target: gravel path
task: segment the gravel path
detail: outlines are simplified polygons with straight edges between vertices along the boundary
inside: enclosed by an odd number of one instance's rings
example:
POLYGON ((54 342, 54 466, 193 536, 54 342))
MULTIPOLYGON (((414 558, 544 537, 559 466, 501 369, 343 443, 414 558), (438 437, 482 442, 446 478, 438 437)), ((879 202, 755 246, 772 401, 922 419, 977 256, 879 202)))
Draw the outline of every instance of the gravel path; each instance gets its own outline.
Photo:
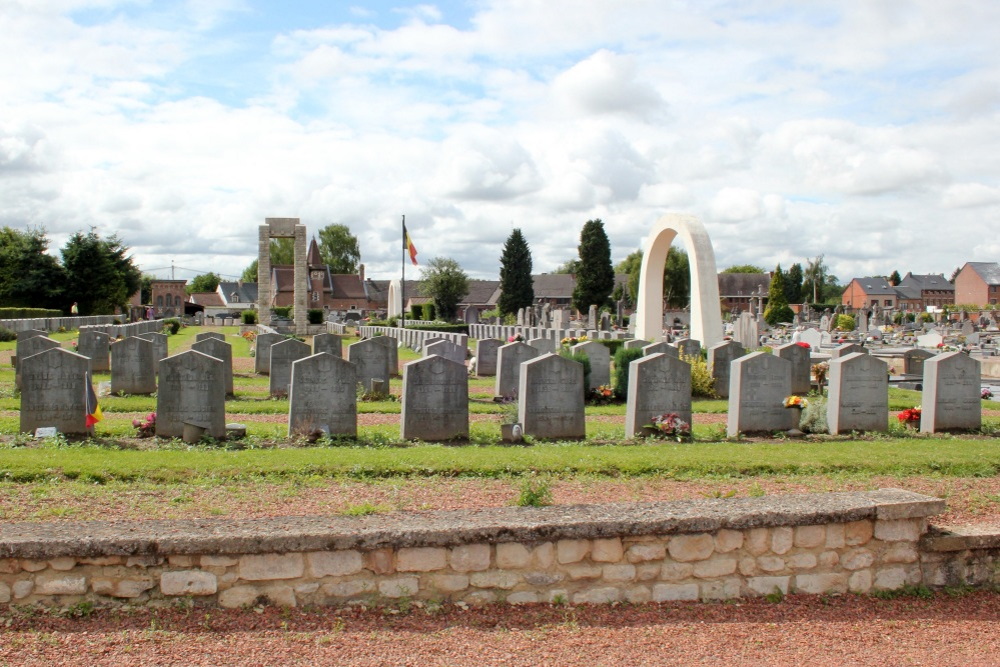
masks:
POLYGON ((929 600, 910 597, 886 600, 863 596, 826 597, 791 596, 776 604, 760 600, 730 604, 689 603, 561 607, 533 605, 516 608, 496 606, 466 610, 454 608, 280 610, 273 607, 233 612, 213 609, 98 611, 85 618, 69 619, 45 615, 0 618, 8 627, 0 633, 0 665, 315 665, 587 665, 789 665, 995 665, 1000 647, 1000 593, 976 593, 953 597, 942 593, 929 600))

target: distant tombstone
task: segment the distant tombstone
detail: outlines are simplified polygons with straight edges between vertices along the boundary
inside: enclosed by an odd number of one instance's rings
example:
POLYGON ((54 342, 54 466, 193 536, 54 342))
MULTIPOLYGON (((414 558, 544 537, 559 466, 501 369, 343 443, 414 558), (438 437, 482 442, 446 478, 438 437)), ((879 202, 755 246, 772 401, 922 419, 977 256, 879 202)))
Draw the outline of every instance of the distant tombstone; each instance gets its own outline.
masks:
POLYGON ((497 372, 495 386, 495 395, 499 397, 509 397, 516 396, 519 389, 519 381, 521 369, 521 364, 536 358, 542 354, 539 350, 520 342, 516 342, 502 345, 498 348, 497 372))
POLYGON ((701 345, 700 341, 688 338, 682 338, 677 340, 675 344, 682 355, 693 357, 700 356, 701 352, 701 345))
POLYGON ((858 314, 856 328, 859 332, 863 333, 867 333, 869 328, 868 323, 868 317, 866 311, 863 310, 858 314))
POLYGON ((660 341, 661 342, 649 343, 642 347, 643 355, 645 356, 649 356, 653 354, 663 353, 675 358, 679 359, 680 353, 678 348, 666 342, 660 341))
MULTIPOLYGON (((46 331, 34 329, 27 329, 16 333, 15 360, 15 368, 17 365, 17 359, 25 358, 31 354, 36 354, 44 349, 50 349, 54 346, 35 348, 31 348, 27 355, 21 346, 29 340, 36 337, 44 337, 48 340, 46 331)), ((56 342, 56 346, 59 346, 58 342, 52 341, 56 342)))
POLYGON ((601 331, 611 331, 611 320, 610 313, 606 312, 602 312, 600 318, 600 322, 599 326, 601 331))
POLYGON ((830 352, 832 358, 837 358, 855 353, 862 353, 867 354, 868 352, 867 348, 857 344, 851 343, 840 345, 832 349, 830 352))
POLYGON ((78 353, 91 359, 91 370, 94 372, 108 372, 110 369, 110 337, 106 334, 91 330, 82 330, 79 335, 77 351, 78 353))
POLYGON ((255 373, 267 375, 270 371, 270 355, 272 346, 287 339, 287 337, 279 334, 266 333, 257 335, 255 343, 255 373))
POLYGON ((583 366, 579 363, 553 354, 547 354, 522 364, 518 395, 519 420, 525 434, 540 438, 582 438, 586 436, 584 406, 583 366))
POLYGON ((224 365, 222 361, 194 350, 189 350, 161 360, 159 372, 159 389, 157 393, 155 433, 159 437, 176 438, 185 436, 185 425, 196 428, 212 438, 223 439, 226 434, 224 365))
POLYGON ((932 330, 925 334, 917 336, 917 346, 923 348, 936 348, 943 344, 944 338, 937 330, 932 330))
POLYGON ((906 351, 903 355, 904 368, 903 369, 904 375, 913 376, 922 376, 924 364, 926 360, 935 357, 934 353, 923 349, 915 348, 906 351))
POLYGON ((195 338, 195 342, 200 342, 210 338, 214 338, 226 343, 225 336, 222 332, 203 332, 196 334, 195 338))
POLYGON ((16 344, 18 373, 16 374, 15 383, 19 387, 20 368, 20 364, 24 359, 47 350, 61 347, 59 342, 44 336, 39 336, 35 335, 25 339, 18 340, 16 344))
MULTIPOLYGON (((823 331, 822 333, 819 329, 811 328, 801 332, 799 336, 799 340, 809 344, 811 349, 817 351, 821 348, 824 341, 823 331)), ((827 340, 829 337, 827 334, 827 340)))
POLYGON ((312 350, 313 354, 328 353, 338 358, 343 358, 341 337, 334 334, 322 333, 314 336, 312 350))
POLYGON ((157 392, 156 375, 154 371, 154 352, 153 343, 143 338, 135 337, 128 337, 111 344, 111 391, 114 395, 118 393, 133 394, 151 394, 157 392))
POLYGON ((691 366, 685 362, 662 353, 658 353, 633 360, 629 366, 629 376, 625 431, 626 439, 639 435, 655 433, 643 427, 651 422, 653 417, 664 414, 675 413, 684 421, 691 425, 691 366))
POLYGON ((18 342, 29 339, 34 337, 43 336, 47 336, 47 332, 42 330, 36 329, 26 329, 16 333, 16 341, 18 342))
POLYGON ((741 433, 787 431, 797 426, 796 419, 798 410, 783 407, 783 399, 791 394, 791 362, 766 352, 755 352, 732 361, 731 370, 727 432, 731 438, 741 433))
POLYGON ((523 307, 518 309, 516 317, 516 322, 517 326, 525 326, 525 310, 523 307))
POLYGON ((717 395, 721 398, 727 398, 729 394, 731 362, 746 354, 746 349, 742 344, 735 341, 725 341, 712 346, 708 350, 707 363, 715 383, 714 387, 717 395))
POLYGON ((968 336, 974 333, 975 329, 973 324, 971 320, 967 320, 962 323, 961 331, 962 335, 968 336))
MULTIPOLYGON (((388 336, 380 335, 370 339, 382 345, 386 350, 388 355, 386 360, 387 366, 387 371, 390 377, 398 375, 399 371, 398 364, 398 342, 393 338, 388 336)), ((425 343, 428 344, 436 339, 430 339, 425 343)))
POLYGON ((310 356, 311 350, 307 343, 290 338, 271 346, 270 351, 269 386, 269 395, 274 396, 287 396, 291 380, 292 363, 310 356))
POLYGON ((831 330, 831 317, 827 314, 823 314, 820 319, 819 326, 820 330, 828 332, 831 330))
POLYGON ((773 353, 791 362, 792 366, 791 373, 792 384, 791 393, 805 395, 809 393, 811 385, 810 375, 811 367, 810 350, 806 347, 797 343, 789 343, 773 348, 773 353))
POLYGON ((590 373, 588 389, 594 389, 604 385, 610 385, 610 352, 608 347, 600 343, 589 341, 571 346, 571 351, 575 353, 583 353, 588 356, 590 363, 590 373))
POLYGON ((597 309, 596 305, 590 305, 588 311, 587 324, 586 328, 589 330, 596 330, 598 325, 597 309))
POLYGON ((553 339, 547 338, 533 338, 526 341, 528 345, 537 349, 542 353, 551 353, 555 351, 556 343, 553 339))
POLYGON ((626 349, 641 349, 648 345, 649 345, 649 341, 638 339, 624 340, 623 347, 626 349))
POLYGON ((217 359, 223 362, 223 372, 226 396, 232 396, 234 393, 232 355, 232 345, 214 337, 210 337, 194 343, 191 349, 202 353, 217 359))
POLYGON ((497 372, 498 358, 498 353, 499 347, 504 344, 500 340, 494 339, 479 339, 477 343, 476 354, 476 374, 481 377, 486 376, 495 376, 497 372))
POLYGON ((387 347, 373 338, 360 341, 351 345, 347 349, 347 359, 356 365, 356 381, 363 386, 366 392, 370 389, 373 380, 383 382, 385 387, 388 388, 390 379, 389 368, 390 353, 387 347))
POLYGON ((748 349, 756 349, 759 345, 759 339, 758 328, 754 316, 749 312, 742 312, 735 324, 733 337, 735 341, 741 344, 748 349))
POLYGON ((887 366, 885 362, 868 354, 853 353, 831 360, 830 365, 828 385, 827 423, 831 434, 836 434, 853 431, 886 431, 888 427, 888 381, 887 366))
POLYGON ((87 357, 56 347, 22 358, 19 367, 21 377, 20 432, 33 433, 37 428, 54 427, 63 434, 88 434, 92 431, 86 425, 88 384, 90 380, 90 361, 87 357))
POLYGON ((565 310, 563 309, 556 309, 552 311, 551 323, 551 327, 555 329, 565 329, 568 322, 565 310))
POLYGON ((439 355, 435 355, 404 364, 403 381, 403 396, 401 414, 401 436, 404 440, 417 439, 427 441, 441 441, 468 438, 469 432, 468 399, 468 374, 465 365, 439 355))
POLYGON ((150 333, 139 334, 138 337, 150 341, 153 345, 153 351, 154 373, 158 373, 158 366, 160 361, 168 356, 168 336, 161 333, 154 332, 150 333))
POLYGON ((458 345, 446 340, 440 340, 425 346, 423 356, 428 357, 434 355, 440 356, 456 363, 461 363, 464 367, 466 358, 466 349, 458 345))
POLYGON ((470 306, 465 309, 464 315, 464 320, 466 324, 475 324, 479 323, 479 310, 474 307, 470 306))
POLYGON ((920 431, 926 433, 954 430, 979 430, 982 425, 981 392, 981 376, 980 361, 957 351, 938 355, 924 362, 922 407, 920 431))
POLYGON ((357 382, 355 365, 328 352, 320 352, 292 362, 289 402, 288 435, 306 435, 322 432, 327 434, 353 437, 357 436, 357 382))

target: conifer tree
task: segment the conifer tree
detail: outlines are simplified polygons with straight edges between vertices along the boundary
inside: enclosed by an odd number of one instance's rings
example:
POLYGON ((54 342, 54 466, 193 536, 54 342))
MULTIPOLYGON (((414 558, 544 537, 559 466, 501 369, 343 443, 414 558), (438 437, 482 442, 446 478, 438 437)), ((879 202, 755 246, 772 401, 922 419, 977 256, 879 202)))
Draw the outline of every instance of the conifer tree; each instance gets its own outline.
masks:
POLYGON ((772 277, 769 289, 768 302, 764 315, 765 321, 771 326, 775 326, 781 322, 791 322, 794 317, 794 313, 789 306, 785 294, 785 285, 784 276, 780 266, 778 264, 772 277))
POLYGON ((516 314, 519 309, 530 307, 534 301, 534 296, 532 276, 532 259, 529 247, 520 229, 513 230, 504 245, 501 261, 500 276, 500 295, 497 306, 502 315, 516 314))
POLYGON ((576 284, 572 297, 572 306, 581 312, 586 312, 592 304, 599 308, 606 305, 614 288, 614 274, 611 258, 610 244, 601 219, 587 221, 582 229, 578 250, 580 262, 576 276, 576 284))

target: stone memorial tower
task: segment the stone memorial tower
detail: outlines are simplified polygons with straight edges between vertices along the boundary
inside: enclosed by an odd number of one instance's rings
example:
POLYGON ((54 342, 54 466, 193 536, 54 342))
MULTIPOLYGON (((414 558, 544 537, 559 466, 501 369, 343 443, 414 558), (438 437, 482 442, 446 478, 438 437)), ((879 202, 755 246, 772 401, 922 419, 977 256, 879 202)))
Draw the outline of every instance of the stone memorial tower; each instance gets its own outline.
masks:
POLYGON ((274 238, 294 238, 294 326, 296 335, 304 335, 308 333, 307 304, 308 287, 306 231, 306 226, 299 224, 299 218, 265 218, 265 224, 259 227, 258 286, 258 316, 260 324, 271 326, 271 308, 273 299, 271 279, 270 240, 274 238))

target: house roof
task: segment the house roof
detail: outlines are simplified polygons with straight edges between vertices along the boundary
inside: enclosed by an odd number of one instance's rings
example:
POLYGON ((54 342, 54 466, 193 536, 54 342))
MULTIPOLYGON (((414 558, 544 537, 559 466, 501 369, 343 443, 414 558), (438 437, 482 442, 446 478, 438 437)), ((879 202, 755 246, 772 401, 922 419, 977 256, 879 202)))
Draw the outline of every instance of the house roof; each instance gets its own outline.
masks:
POLYGON ((225 303, 237 302, 248 303, 255 303, 258 298, 258 287, 256 282, 220 282, 216 292, 220 295, 225 303), (238 301, 232 298, 235 293, 238 297, 238 301))
POLYGON ((219 293, 215 292, 193 292, 188 297, 188 301, 202 306, 213 307, 224 307, 226 304, 219 293))
POLYGON ((536 299, 555 298, 571 298, 575 285, 575 276, 571 274, 541 274, 532 276, 534 295, 536 299))
POLYGON ((994 262, 967 262, 965 266, 972 270, 988 285, 1000 285, 1000 263, 994 262))
POLYGON ((744 297, 758 293, 758 289, 762 289, 762 293, 766 296, 769 290, 771 278, 768 273, 718 273, 718 282, 720 297, 744 297))
POLYGON ((896 291, 883 276, 871 276, 852 279, 868 295, 879 295, 896 296, 896 291))
POLYGON ((336 298, 361 299, 367 300, 368 296, 362 283, 360 276, 356 274, 332 274, 332 292, 331 297, 336 298))
POLYGON ((310 243, 307 254, 307 266, 314 267, 323 265, 323 263, 315 237, 313 237, 310 243))
POLYGON ((904 285, 902 281, 898 286, 895 287, 895 291, 898 298, 909 300, 920 300, 922 297, 922 291, 920 287, 914 284, 904 285))
POLYGON ((954 284, 948 281, 943 274, 917 274, 907 273, 897 287, 902 288, 916 287, 919 290, 954 291, 954 284))
POLYGON ((495 280, 469 280, 467 293, 460 302, 460 305, 492 305, 491 300, 499 287, 501 281, 495 280))

